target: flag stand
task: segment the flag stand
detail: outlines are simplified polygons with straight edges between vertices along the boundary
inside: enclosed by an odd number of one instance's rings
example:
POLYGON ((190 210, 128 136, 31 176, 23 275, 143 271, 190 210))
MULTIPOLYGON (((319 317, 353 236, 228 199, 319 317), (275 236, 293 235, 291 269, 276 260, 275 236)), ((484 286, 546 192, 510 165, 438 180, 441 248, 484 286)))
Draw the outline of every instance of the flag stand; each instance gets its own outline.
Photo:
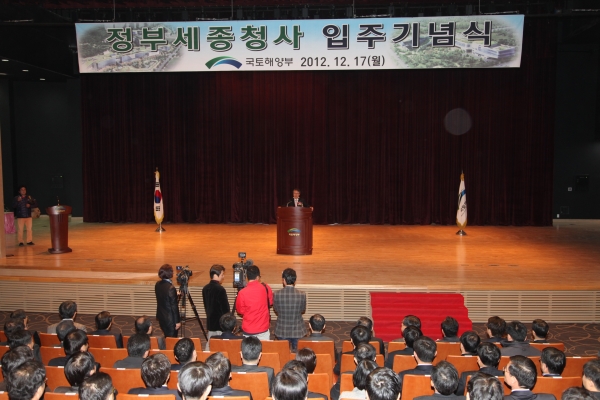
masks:
POLYGON ((461 229, 455 234, 461 236, 465 236, 468 234, 462 229, 461 229))
POLYGON ((155 231, 156 232, 162 232, 167 230, 162 227, 162 223, 161 222, 155 231))

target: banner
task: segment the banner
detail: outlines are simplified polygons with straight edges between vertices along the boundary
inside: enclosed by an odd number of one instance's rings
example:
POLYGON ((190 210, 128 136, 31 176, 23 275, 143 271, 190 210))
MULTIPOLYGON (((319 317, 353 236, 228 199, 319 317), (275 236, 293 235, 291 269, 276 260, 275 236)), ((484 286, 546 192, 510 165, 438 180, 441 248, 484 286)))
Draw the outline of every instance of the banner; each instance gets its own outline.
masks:
POLYGON ((512 68, 520 66, 523 35, 524 15, 485 15, 475 16, 309 20, 217 21, 102 23, 76 24, 77 42, 80 73, 135 72, 236 71, 346 70, 417 69, 440 68, 512 68))
POLYGON ((164 216, 163 203, 162 194, 160 186, 160 175, 157 167, 155 174, 155 179, 154 202, 154 215, 156 223, 160 225, 162 223, 164 216))
POLYGON ((456 223, 458 227, 462 230, 466 227, 467 223, 467 211, 466 194, 466 190, 464 180, 464 175, 465 174, 461 173, 461 179, 459 187, 458 196, 458 206, 456 219, 456 223))

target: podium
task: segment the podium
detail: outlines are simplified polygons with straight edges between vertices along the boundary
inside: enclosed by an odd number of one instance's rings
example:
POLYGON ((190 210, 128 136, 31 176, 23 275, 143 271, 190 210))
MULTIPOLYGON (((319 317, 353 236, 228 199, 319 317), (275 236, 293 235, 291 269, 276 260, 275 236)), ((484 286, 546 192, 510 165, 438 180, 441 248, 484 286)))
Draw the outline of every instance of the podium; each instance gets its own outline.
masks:
POLYGON ((56 206, 46 208, 46 211, 49 216, 50 222, 52 248, 48 249, 49 253, 54 254, 73 252, 68 246, 68 218, 71 213, 72 208, 70 206, 58 205, 56 206))
POLYGON ((296 255, 311 255, 313 250, 312 223, 312 211, 310 208, 298 207, 279 207, 277 211, 277 254, 296 255))

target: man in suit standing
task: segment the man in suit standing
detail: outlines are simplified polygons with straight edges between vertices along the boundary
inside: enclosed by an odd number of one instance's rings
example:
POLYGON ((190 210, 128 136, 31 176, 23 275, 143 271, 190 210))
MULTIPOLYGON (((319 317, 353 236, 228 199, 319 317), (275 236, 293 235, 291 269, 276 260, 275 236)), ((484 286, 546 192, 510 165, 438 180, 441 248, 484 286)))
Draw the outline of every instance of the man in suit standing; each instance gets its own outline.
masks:
POLYGON ((128 391, 128 394, 163 395, 174 394, 176 400, 181 400, 178 391, 167 388, 167 383, 170 377, 171 364, 167 356, 161 353, 158 353, 146 358, 141 365, 141 375, 146 387, 133 388, 128 391))
POLYGON ((511 357, 509 362, 504 370, 505 382, 512 390, 510 395, 504 396, 504 400, 556 400, 555 396, 551 394, 534 394, 531 390, 535 385, 537 377, 537 371, 534 362, 525 356, 519 355, 511 357))
POLYGON ((155 284, 155 292, 157 303, 157 308, 156 317, 163 332, 165 337, 177 337, 177 332, 181 325, 178 304, 177 292, 172 282, 174 272, 172 266, 168 264, 164 264, 158 271, 158 276, 162 279, 155 284))
POLYGON ((303 198, 300 198, 300 193, 299 189, 293 189, 293 198, 285 205, 288 207, 310 207, 304 200, 303 198))
POLYGON ((278 317, 275 332, 275 336, 279 339, 284 339, 289 341, 292 353, 297 350, 298 339, 304 337, 307 331, 302 315, 305 311, 306 307, 306 294, 296 289, 295 284, 297 278, 296 271, 290 268, 286 268, 282 274, 282 281, 284 288, 274 293, 274 302, 273 307, 278 317))
POLYGON ((206 320, 208 332, 208 339, 205 348, 206 351, 210 351, 209 346, 210 338, 218 335, 222 335, 220 324, 220 318, 224 315, 230 313, 230 307, 226 291, 222 286, 225 276, 225 268, 221 265, 214 264, 210 269, 209 273, 211 281, 203 287, 202 294, 206 316, 206 320))
POLYGON ((414 357, 417 362, 417 367, 413 369, 402 371, 398 374, 400 382, 400 391, 402 390, 403 380, 404 376, 408 374, 413 375, 431 375, 433 366, 432 362, 437 354, 437 346, 435 341, 428 337, 423 336, 414 341, 413 345, 414 351, 414 357))

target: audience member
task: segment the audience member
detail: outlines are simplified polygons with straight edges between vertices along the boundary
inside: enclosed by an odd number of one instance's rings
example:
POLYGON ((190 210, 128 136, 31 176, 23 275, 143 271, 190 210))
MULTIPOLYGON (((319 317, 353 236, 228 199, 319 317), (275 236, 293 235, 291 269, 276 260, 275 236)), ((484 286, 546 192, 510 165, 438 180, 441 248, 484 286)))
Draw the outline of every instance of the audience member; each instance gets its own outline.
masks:
POLYGON ((58 344, 53 347, 63 347, 63 343, 68 334, 77 330, 73 321, 71 320, 63 320, 57 325, 56 330, 56 334, 60 342, 59 346, 58 344))
MULTIPOLYGON (((421 322, 419 318, 413 315, 408 315, 403 318, 403 320, 401 326, 401 331, 404 336, 405 329, 409 326, 413 326, 421 330, 421 322)), ((403 337, 392 340, 394 342, 403 342, 405 341, 403 337)))
POLYGON ((547 343, 547 337, 549 330, 549 326, 544 320, 540 319, 535 319, 532 324, 532 335, 533 343, 547 343))
POLYGON ((527 330, 524 324, 519 321, 513 321, 508 323, 506 328, 507 334, 507 339, 501 342, 502 346, 501 353, 502 356, 508 356, 521 355, 526 357, 531 356, 541 356, 541 351, 530 346, 529 342, 526 342, 527 334, 527 330))
POLYGON ((25 310, 21 309, 16 309, 18 310, 14 310, 10 315, 10 318, 15 318, 23 320, 24 328, 26 330, 27 330, 31 331, 36 345, 41 346, 41 341, 38 332, 34 330, 32 330, 28 328, 28 324, 29 320, 25 310))
MULTIPOLYGON (((369 343, 361 343, 354 348, 353 355, 355 365, 361 364, 359 363, 364 360, 368 360, 375 361, 376 359, 377 352, 373 346, 369 343)), ((338 400, 340 393, 340 381, 336 382, 330 390, 330 398, 333 400, 338 400)), ((354 374, 355 369, 348 371, 344 371, 343 374, 354 374)))
MULTIPOLYGON (((135 333, 141 333, 149 335, 147 336, 152 336, 153 332, 154 332, 153 328, 153 324, 151 319, 145 315, 144 315, 136 319, 135 324, 135 333)), ((166 349, 166 343, 164 337, 160 336, 156 336, 159 348, 159 349, 164 350, 166 349)))
POLYGON ((91 335, 110 336, 114 336, 117 348, 123 348, 123 341, 121 333, 114 333, 110 332, 112 325, 112 317, 109 311, 103 311, 97 314, 95 318, 96 330, 88 334, 91 335))
MULTIPOLYGON (((58 312, 60 317, 62 321, 67 320, 72 320, 76 328, 81 330, 87 333, 87 327, 83 325, 76 322, 75 321, 77 313, 77 304, 72 301, 65 301, 60 304, 58 312)), ((56 329, 58 322, 47 327, 47 333, 52 334, 56 333, 56 329)))
POLYGON ((216 264, 211 266, 209 272, 210 280, 208 284, 203 287, 202 291, 202 295, 206 316, 206 321, 208 333, 205 350, 209 351, 210 337, 222 335, 221 326, 220 322, 222 317, 230 313, 230 307, 226 291, 222 284, 225 278, 225 266, 216 264))
POLYGON ((354 386, 352 391, 345 391, 341 393, 339 397, 345 399, 366 399, 366 391, 367 379, 370 373, 374 370, 378 368, 377 364, 371 360, 362 360, 357 366, 353 374, 353 386, 354 386))
POLYGON ((476 372, 472 377, 468 384, 466 398, 468 400, 503 400, 503 389, 502 384, 497 377, 486 374, 482 372, 476 372))
MULTIPOLYGON (((229 381, 231 377, 231 364, 229 359, 224 356, 221 352, 218 352, 213 354, 206 359, 206 363, 210 368, 212 372, 212 388, 210 392, 210 396, 217 397, 223 396, 224 397, 248 396, 252 400, 252 394, 248 391, 232 389, 229 385, 229 381)), ((190 363, 183 367, 179 374, 180 378, 183 371, 191 365, 197 364, 195 363, 190 363)))
POLYGON ((449 342, 456 343, 461 341, 457 335, 459 330, 459 325, 457 320, 451 316, 447 316, 441 323, 441 329, 443 338, 438 341, 443 342, 449 342))
POLYGON ((236 328, 237 324, 236 317, 232 314, 225 314, 220 318, 219 322, 221 329, 221 335, 212 336, 216 339, 230 339, 239 340, 243 339, 243 336, 237 335, 234 332, 236 328))
POLYGON ((366 327, 371 333, 371 340, 369 341, 377 341, 379 344, 379 349, 378 353, 383 355, 384 353, 385 355, 385 348, 383 340, 374 336, 374 326, 373 322, 370 318, 366 317, 360 317, 357 322, 357 325, 360 325, 366 327))
MULTIPOLYGON (((537 377, 537 371, 534 362, 530 359, 521 355, 510 356, 510 360, 504 370, 505 383, 510 387, 512 391, 510 395, 504 397, 505 400, 556 400, 554 396, 550 394, 534 394, 531 390, 535 385, 537 377)), ((510 330, 508 332, 510 336, 510 330)))
POLYGON ((42 363, 36 360, 29 360, 14 368, 9 374, 7 382, 7 389, 9 400, 39 400, 43 395, 46 383, 46 376, 45 369, 42 363))
POLYGON ((270 334, 269 328, 270 324, 270 308, 273 304, 273 293, 270 286, 261 282, 260 269, 255 264, 247 268, 247 275, 248 283, 246 287, 239 291, 236 304, 238 313, 243 316, 242 325, 242 329, 244 336, 255 336, 260 340, 270 340, 270 334))
POLYGON ((71 386, 70 387, 60 386, 52 390, 56 393, 78 393, 81 385, 83 381, 97 372, 96 363, 93 355, 88 352, 76 352, 66 361, 64 372, 67 380, 71 386))
POLYGON ((3 378, 4 378, 2 382, 0 382, 0 391, 6 391, 6 383, 8 378, 11 371, 27 361, 34 360, 32 349, 28 346, 18 346, 8 351, 2 356, 0 364, 3 378))
POLYGON ((367 394, 367 400, 399 400, 401 395, 401 384, 399 376, 390 369, 383 367, 385 368, 378 368, 372 371, 367 378, 366 390, 367 394))
POLYGON ((201 362, 193 362, 185 365, 180 371, 178 375, 178 388, 181 393, 182 400, 206 400, 212 388, 213 374, 211 368, 207 365, 201 362))
POLYGON ((176 361, 177 359, 178 364, 172 364, 171 370, 179 370, 186 364, 191 362, 195 362, 197 358, 197 352, 195 348, 194 342, 189 338, 182 338, 175 344, 174 349, 174 354, 176 361))
POLYGON ((259 366, 258 364, 262 355, 262 344, 260 340, 254 336, 244 337, 241 343, 241 350, 240 354, 242 361, 242 366, 231 366, 232 372, 263 372, 267 373, 269 385, 269 387, 272 383, 274 372, 273 368, 264 366, 259 366))
POLYGON ((277 374, 273 381, 273 384, 271 389, 273 400, 306 400, 308 392, 308 388, 306 380, 304 380, 300 374, 294 371, 288 369, 284 369, 277 374))
POLYGON ((409 326, 404 329, 403 334, 404 340, 406 344, 406 349, 389 352, 386 358, 385 363, 385 367, 393 369, 394 357, 397 355, 413 355, 414 353, 413 347, 414 341, 423 335, 419 328, 417 328, 414 326, 409 326))
POLYGON ((477 371, 466 371, 461 374, 456 392, 457 395, 464 395, 467 377, 475 374, 479 372, 496 377, 505 375, 503 371, 497 369, 501 358, 500 350, 496 345, 491 342, 482 342, 477 349, 477 362, 480 369, 477 371))
POLYGON ((146 387, 133 388, 128 391, 128 394, 161 395, 174 394, 176 400, 181 400, 178 391, 167 388, 167 383, 170 377, 171 364, 167 356, 161 353, 157 353, 145 358, 141 366, 141 375, 146 387))
POLYGON ((79 388, 79 400, 114 400, 117 392, 113 385, 110 375, 102 372, 98 372, 83 381, 79 388))
POLYGON ((277 322, 274 334, 279 339, 286 340, 289 342, 291 351, 296 352, 299 338, 304 337, 307 332, 305 324, 302 316, 306 309, 306 293, 300 291, 295 288, 297 277, 296 271, 291 268, 286 268, 282 274, 282 280, 283 288, 273 294, 273 308, 277 316, 277 322))
POLYGON ((0 346, 8 346, 9 344, 10 338, 13 333, 20 330, 25 330, 25 324, 23 319, 17 318, 9 318, 4 325, 4 333, 8 340, 4 342, 0 342, 0 346))
POLYGON ((561 400, 595 400, 591 393, 586 389, 581 387, 572 387, 567 389, 562 393, 561 400))
POLYGON ((566 358, 565 353, 561 351, 554 347, 548 347, 543 349, 541 356, 540 363, 540 368, 543 376, 556 377, 560 377, 566 365, 566 358))
POLYGON ((315 314, 309 318, 309 326, 310 334, 306 339, 310 340, 321 341, 331 341, 335 339, 325 335, 324 334, 326 326, 326 319, 320 314, 315 314))
POLYGON ((600 359, 596 359, 588 362, 584 365, 583 370, 583 375, 582 379, 583 383, 583 387, 588 390, 593 397, 597 400, 600 400, 600 359))
POLYGON ((59 357, 51 359, 48 363, 48 366, 65 366, 67 361, 70 356, 77 352, 87 352, 89 347, 87 335, 86 333, 80 330, 75 330, 67 335, 63 342, 63 346, 66 357, 59 357))
POLYGON ((504 336, 506 332, 506 324, 505 320, 497 316, 493 316, 489 318, 488 317, 488 321, 486 325, 486 332, 489 338, 482 340, 485 342, 499 343, 504 340, 504 336))
POLYGON ((461 355, 466 356, 477 356, 477 349, 480 343, 480 337, 476 332, 471 330, 472 331, 467 331, 463 333, 460 337, 460 343, 461 355))
POLYGON ((434 389, 434 395, 429 395, 416 397, 415 400, 459 399, 465 399, 464 395, 455 395, 454 393, 457 388, 459 379, 457 370, 452 364, 446 361, 441 361, 432 368, 431 379, 432 385, 434 389))
MULTIPOLYGON (((358 325, 353 328, 350 332, 350 341, 355 349, 359 344, 364 343, 369 343, 371 339, 371 333, 368 329, 363 326, 358 325)), ((341 366, 341 357, 340 357, 334 368, 334 374, 339 375, 341 366)), ((352 352, 346 352, 343 354, 352 354, 355 352, 351 351, 352 352)))
POLYGON ((430 375, 433 367, 432 363, 437 353, 437 346, 435 341, 428 337, 423 336, 414 341, 413 345, 414 351, 414 357, 417 362, 416 368, 399 372, 400 391, 402 391, 403 377, 408 374, 417 375, 430 375))
POLYGON ((144 359, 148 357, 150 348, 150 339, 147 334, 137 333, 128 338, 127 349, 128 356, 124 359, 115 362, 113 368, 137 369, 142 367, 144 359))
POLYGON ((40 347, 35 344, 32 333, 29 331, 23 329, 19 329, 11 333, 8 339, 8 345, 9 349, 13 349, 20 346, 28 346, 33 351, 34 359, 41 362, 42 361, 40 351, 40 347))
MULTIPOLYGON (((301 362, 296 360, 291 360, 285 364, 282 370, 290 370, 295 372, 299 374, 308 385, 308 378, 309 380, 308 372, 305 365, 301 362)), ((319 393, 315 393, 307 390, 307 398, 319 398, 327 400, 328 399, 327 395, 319 393)))
POLYGON ((305 366, 308 374, 313 374, 317 364, 317 358, 315 352, 311 349, 306 347, 301 349, 296 352, 295 360, 302 362, 305 366))

